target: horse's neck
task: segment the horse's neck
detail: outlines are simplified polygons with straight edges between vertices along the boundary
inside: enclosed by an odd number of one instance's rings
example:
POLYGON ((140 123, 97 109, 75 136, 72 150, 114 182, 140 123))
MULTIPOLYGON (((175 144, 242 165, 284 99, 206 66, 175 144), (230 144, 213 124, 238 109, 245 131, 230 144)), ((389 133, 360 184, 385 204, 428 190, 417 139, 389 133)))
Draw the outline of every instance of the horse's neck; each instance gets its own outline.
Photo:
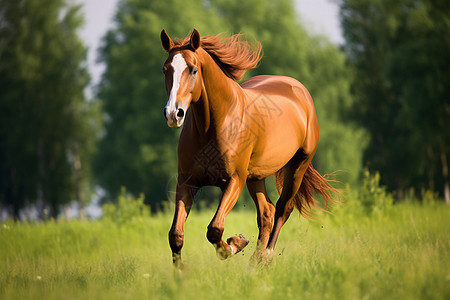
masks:
POLYGON ((202 76, 203 82, 202 93, 200 99, 193 107, 193 124, 197 129, 196 131, 201 134, 206 134, 211 131, 216 132, 223 123, 228 115, 233 113, 233 109, 237 112, 242 111, 240 103, 245 98, 244 93, 238 84, 233 80, 227 77, 207 52, 200 48, 198 50, 202 65, 202 76))

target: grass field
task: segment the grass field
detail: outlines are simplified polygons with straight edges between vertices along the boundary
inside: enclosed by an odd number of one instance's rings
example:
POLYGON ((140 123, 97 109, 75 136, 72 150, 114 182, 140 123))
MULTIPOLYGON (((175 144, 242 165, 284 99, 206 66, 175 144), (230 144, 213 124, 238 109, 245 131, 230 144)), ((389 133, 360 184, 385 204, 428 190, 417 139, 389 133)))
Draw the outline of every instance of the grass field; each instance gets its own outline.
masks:
POLYGON ((293 214, 283 229, 276 250, 276 256, 267 267, 253 266, 250 259, 257 238, 256 213, 251 209, 232 212, 227 219, 224 237, 241 233, 251 241, 248 247, 242 252, 226 261, 217 260, 214 250, 205 237, 207 225, 213 215, 213 211, 192 211, 187 223, 183 258, 189 269, 181 274, 172 268, 167 236, 172 215, 168 213, 150 217, 145 215, 118 222, 107 219, 96 221, 63 221, 34 224, 2 224, 0 230, 0 299, 378 299, 450 299, 450 207, 437 203, 423 204, 400 204, 375 215, 357 215, 338 210, 335 215, 322 215, 319 220, 308 221, 293 214))

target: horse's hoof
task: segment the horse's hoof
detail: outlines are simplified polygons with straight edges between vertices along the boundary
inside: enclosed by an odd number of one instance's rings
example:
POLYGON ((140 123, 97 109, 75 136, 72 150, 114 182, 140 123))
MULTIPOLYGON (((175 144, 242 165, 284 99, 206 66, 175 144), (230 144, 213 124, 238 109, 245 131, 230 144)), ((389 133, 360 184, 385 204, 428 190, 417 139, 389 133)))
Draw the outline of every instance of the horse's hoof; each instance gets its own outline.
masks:
POLYGON ((251 258, 251 265, 255 267, 263 267, 268 265, 271 263, 275 256, 272 251, 269 250, 264 248, 263 249, 259 248, 257 249, 256 249, 251 258))
POLYGON ((183 272, 187 271, 187 265, 184 264, 181 259, 181 255, 177 254, 174 254, 173 257, 173 266, 176 271, 183 272))
POLYGON ((231 248, 231 254, 235 254, 239 252, 245 247, 248 245, 249 241, 241 234, 239 234, 239 235, 231 237, 227 239, 227 244, 229 244, 231 248))

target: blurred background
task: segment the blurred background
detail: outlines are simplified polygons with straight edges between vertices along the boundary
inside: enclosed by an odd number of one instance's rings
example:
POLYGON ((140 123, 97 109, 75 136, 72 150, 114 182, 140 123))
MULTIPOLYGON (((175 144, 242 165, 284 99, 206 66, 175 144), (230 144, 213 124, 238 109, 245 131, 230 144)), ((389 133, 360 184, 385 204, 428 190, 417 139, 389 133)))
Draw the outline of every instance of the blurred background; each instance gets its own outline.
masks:
MULTIPOLYGON (((262 44, 264 55, 259 67, 246 73, 244 80, 259 74, 276 74, 294 77, 307 87, 315 102, 321 133, 320 144, 313 163, 322 174, 333 173, 341 187, 350 186, 356 188, 364 184, 364 174, 378 174, 379 181, 398 203, 406 198, 422 199, 426 193, 450 204, 449 176, 450 142, 450 87, 449 83, 450 27, 450 3, 445 0, 337 0, 331 1, 293 0, 173 0, 161 1, 139 0, 0 0, 0 217, 15 219, 57 217, 64 212, 68 216, 95 217, 100 214, 100 203, 116 201, 121 193, 142 197, 154 212, 164 210, 173 199, 177 168, 177 141, 180 131, 168 128, 161 112, 167 100, 161 68, 167 56, 160 45, 159 34, 163 28, 174 38, 183 38, 195 28, 203 35, 243 33, 249 41, 259 40, 262 44)), ((198 201, 207 205, 218 203, 217 190, 207 190, 199 195, 198 201)), ((251 202, 244 192, 242 205, 251 202)))

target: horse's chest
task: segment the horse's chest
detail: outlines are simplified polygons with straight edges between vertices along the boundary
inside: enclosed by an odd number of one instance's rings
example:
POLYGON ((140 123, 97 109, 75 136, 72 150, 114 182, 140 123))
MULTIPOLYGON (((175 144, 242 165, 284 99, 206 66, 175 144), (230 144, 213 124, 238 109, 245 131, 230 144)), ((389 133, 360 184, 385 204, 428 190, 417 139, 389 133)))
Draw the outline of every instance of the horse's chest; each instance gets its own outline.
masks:
POLYGON ((182 153, 178 152, 184 157, 179 157, 183 171, 187 176, 191 176, 203 184, 210 185, 220 186, 230 178, 237 171, 246 171, 251 153, 252 146, 256 138, 255 133, 251 134, 250 130, 240 122, 231 122, 226 122, 227 125, 220 129, 216 135, 205 142, 195 144, 191 141, 197 140, 191 137, 180 139, 181 145, 188 146, 181 148, 189 151, 182 153))
POLYGON ((221 148, 217 143, 211 141, 205 145, 197 148, 191 155, 180 157, 180 161, 183 172, 187 177, 191 177, 201 184, 208 185, 220 186, 230 178, 233 172, 230 161, 231 161, 230 156, 226 153, 221 148))
POLYGON ((211 184, 215 184, 223 180, 226 180, 229 176, 226 158, 224 157, 216 143, 211 142, 206 145, 199 150, 194 157, 193 161, 194 165, 193 171, 195 172, 197 176, 202 177, 211 184))

